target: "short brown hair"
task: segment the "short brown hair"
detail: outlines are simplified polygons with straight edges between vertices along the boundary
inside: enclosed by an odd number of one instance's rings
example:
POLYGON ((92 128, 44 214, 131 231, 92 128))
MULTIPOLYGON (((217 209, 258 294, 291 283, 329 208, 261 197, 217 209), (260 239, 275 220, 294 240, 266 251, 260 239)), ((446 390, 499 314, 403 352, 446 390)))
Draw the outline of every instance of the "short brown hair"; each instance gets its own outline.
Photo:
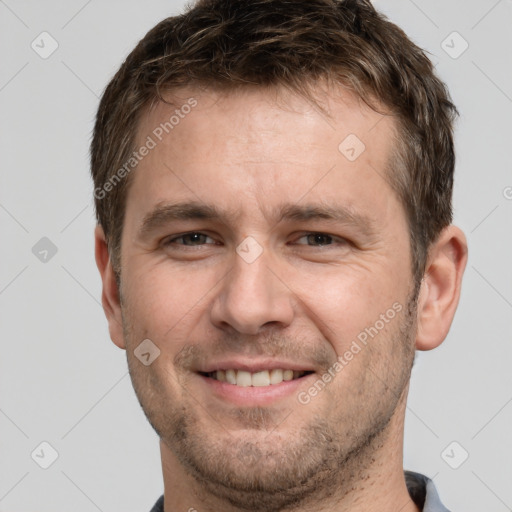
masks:
POLYGON ((91 170, 94 182, 97 220, 104 230, 113 266, 118 278, 120 271, 120 246, 130 175, 110 187, 107 195, 103 189, 133 152, 140 116, 143 111, 163 99, 163 95, 181 86, 198 86, 228 90, 249 85, 283 87, 310 98, 316 84, 321 80, 347 88, 376 110, 376 101, 397 119, 397 132, 386 176, 404 206, 408 218, 412 254, 413 274, 418 281, 424 273, 428 248, 452 219, 451 201, 455 160, 453 138, 453 124, 457 111, 444 84, 435 74, 432 64, 424 52, 410 40, 402 30, 375 10, 369 0, 200 0, 181 15, 165 19, 148 32, 129 55, 105 90, 99 106, 91 146, 91 170))

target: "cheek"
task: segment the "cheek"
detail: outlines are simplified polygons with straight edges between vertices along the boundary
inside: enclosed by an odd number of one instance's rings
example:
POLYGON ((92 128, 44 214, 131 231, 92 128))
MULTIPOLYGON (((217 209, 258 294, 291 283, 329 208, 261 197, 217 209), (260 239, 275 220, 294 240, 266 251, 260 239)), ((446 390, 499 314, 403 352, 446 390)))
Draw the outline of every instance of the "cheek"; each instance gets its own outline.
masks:
POLYGON ((401 303, 402 292, 400 282, 392 282, 388 273, 381 270, 370 272, 361 268, 347 267, 337 268, 325 273, 303 274, 294 277, 294 285, 289 287, 295 292, 295 296, 299 303, 298 307, 303 309, 303 313, 307 316, 333 345, 337 352, 343 351, 359 334, 379 321, 381 314, 385 314, 397 301, 401 303))
POLYGON ((140 265, 135 262, 126 266, 126 275, 130 277, 125 287, 126 302, 129 307, 131 324, 140 332, 144 332, 151 339, 152 335, 156 340, 165 340, 182 336, 186 337, 191 327, 197 323, 197 319, 214 290, 215 285, 219 278, 211 269, 195 269, 190 266, 186 269, 180 270, 161 262, 140 265))

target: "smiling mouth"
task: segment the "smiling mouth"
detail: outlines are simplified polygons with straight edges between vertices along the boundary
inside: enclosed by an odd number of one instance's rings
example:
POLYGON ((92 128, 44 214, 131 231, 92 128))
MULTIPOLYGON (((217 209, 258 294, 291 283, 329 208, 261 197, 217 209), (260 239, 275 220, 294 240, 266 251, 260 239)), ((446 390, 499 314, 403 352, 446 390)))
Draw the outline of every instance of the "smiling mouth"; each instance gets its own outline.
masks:
POLYGON ((250 372, 243 370, 227 369, 229 370, 218 370, 211 372, 200 372, 200 375, 222 382, 242 387, 261 387, 281 384, 284 381, 296 380, 314 372, 311 371, 300 371, 276 369, 268 370, 264 370, 256 372, 250 372))

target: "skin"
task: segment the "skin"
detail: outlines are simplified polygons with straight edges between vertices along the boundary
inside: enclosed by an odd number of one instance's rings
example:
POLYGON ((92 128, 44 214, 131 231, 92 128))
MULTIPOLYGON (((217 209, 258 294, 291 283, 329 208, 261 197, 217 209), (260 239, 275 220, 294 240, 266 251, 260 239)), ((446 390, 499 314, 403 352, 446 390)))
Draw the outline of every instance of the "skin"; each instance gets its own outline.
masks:
POLYGON ((133 385, 147 417, 160 436, 166 512, 194 508, 199 511, 282 510, 413 512, 419 510, 409 498, 403 475, 403 432, 406 401, 415 349, 430 350, 439 345, 447 335, 458 302, 467 253, 466 239, 458 227, 447 226, 430 250, 425 275, 416 295, 411 270, 411 254, 406 215, 396 195, 384 178, 395 122, 392 117, 379 115, 346 92, 317 89, 329 118, 304 99, 289 93, 247 87, 237 92, 225 93, 184 89, 173 94, 174 106, 160 103, 143 115, 138 131, 140 143, 192 95, 198 105, 139 163, 128 192, 121 252, 121 287, 118 291, 103 231, 96 227, 96 258, 103 282, 102 300, 114 344, 126 350, 133 385), (197 373, 213 362, 237 358, 245 361, 284 360, 314 372, 296 382, 293 392, 261 404, 250 395, 238 401, 218 395, 206 378, 197 373), (141 236, 142 221, 158 204, 191 201, 214 206, 234 216, 215 219, 169 220, 141 236), (281 203, 344 206, 368 219, 368 230, 353 222, 322 219, 279 220, 274 211, 281 203), (377 322, 395 303, 402 308, 306 405, 298 400, 350 347, 359 334, 377 322), (349 134, 356 134, 367 148, 355 161, 349 161, 337 148, 349 134), (147 367, 133 353, 143 339, 151 339, 161 354, 147 367), (263 252, 250 264, 235 250, 250 235, 263 252), (207 236, 177 238, 193 231, 207 236), (307 233, 326 233, 328 237, 310 237, 307 233))

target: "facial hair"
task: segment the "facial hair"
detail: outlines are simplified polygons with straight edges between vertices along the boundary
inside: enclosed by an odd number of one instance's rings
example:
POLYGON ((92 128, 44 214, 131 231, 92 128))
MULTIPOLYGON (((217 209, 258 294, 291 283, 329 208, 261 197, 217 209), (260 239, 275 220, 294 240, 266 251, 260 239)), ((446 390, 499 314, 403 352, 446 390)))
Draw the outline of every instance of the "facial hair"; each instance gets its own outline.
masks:
MULTIPOLYGON (((145 367, 131 354, 141 337, 133 335, 136 331, 127 309, 123 307, 123 324, 130 374, 139 401, 148 420, 163 442, 174 454, 186 472, 193 477, 204 493, 218 498, 241 510, 274 512, 288 510, 335 496, 341 498, 353 491, 359 482, 364 481, 376 456, 388 440, 390 423, 399 406, 405 401, 414 355, 417 291, 416 287, 401 315, 397 315, 382 332, 363 349, 370 365, 361 368, 357 378, 343 383, 343 392, 337 395, 335 382, 321 392, 332 394, 323 411, 284 431, 294 413, 293 409, 277 411, 270 407, 231 408, 228 415, 240 425, 241 434, 231 435, 225 430, 219 435, 212 435, 207 422, 212 421, 199 402, 187 390, 187 373, 184 369, 191 361, 207 355, 199 347, 187 346, 174 361, 176 369, 174 374, 162 363, 145 367), (388 353, 380 353, 377 344, 387 349, 388 353)), ((277 333, 257 346, 261 353, 280 355, 293 352, 296 347, 277 333)), ((327 352, 320 350, 315 356, 327 366, 327 352)), ((226 348, 231 340, 225 340, 217 346, 226 348)))

